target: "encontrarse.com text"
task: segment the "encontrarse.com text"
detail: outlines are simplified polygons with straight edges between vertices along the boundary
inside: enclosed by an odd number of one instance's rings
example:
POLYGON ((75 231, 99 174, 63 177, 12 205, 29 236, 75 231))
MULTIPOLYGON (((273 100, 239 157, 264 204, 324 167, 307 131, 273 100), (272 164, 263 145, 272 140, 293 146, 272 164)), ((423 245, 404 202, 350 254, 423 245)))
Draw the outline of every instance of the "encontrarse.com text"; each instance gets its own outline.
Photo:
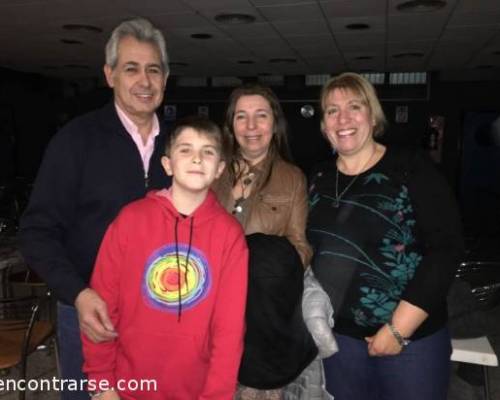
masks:
POLYGON ((119 379, 113 387, 108 381, 102 380, 98 382, 92 379, 88 380, 61 379, 54 377, 50 379, 0 379, 0 391, 79 391, 105 391, 113 388, 122 391, 157 391, 157 382, 153 379, 129 380, 119 379))

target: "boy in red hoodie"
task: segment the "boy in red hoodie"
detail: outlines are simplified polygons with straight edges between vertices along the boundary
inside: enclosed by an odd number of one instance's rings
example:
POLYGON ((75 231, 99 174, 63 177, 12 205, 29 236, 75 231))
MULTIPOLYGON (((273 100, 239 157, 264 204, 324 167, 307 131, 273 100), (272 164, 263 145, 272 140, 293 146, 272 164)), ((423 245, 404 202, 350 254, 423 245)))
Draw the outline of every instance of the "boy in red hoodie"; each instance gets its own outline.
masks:
POLYGON ((191 118, 179 124, 171 135, 162 164, 167 174, 172 176, 172 188, 150 192, 145 198, 127 205, 108 229, 100 248, 90 286, 105 300, 117 337, 114 341, 95 344, 83 335, 84 369, 88 376, 88 390, 96 400, 132 399, 137 400, 217 400, 232 399, 236 386, 238 369, 242 352, 247 281, 248 252, 241 225, 221 207, 209 187, 224 169, 222 136, 218 127, 207 119, 191 118))

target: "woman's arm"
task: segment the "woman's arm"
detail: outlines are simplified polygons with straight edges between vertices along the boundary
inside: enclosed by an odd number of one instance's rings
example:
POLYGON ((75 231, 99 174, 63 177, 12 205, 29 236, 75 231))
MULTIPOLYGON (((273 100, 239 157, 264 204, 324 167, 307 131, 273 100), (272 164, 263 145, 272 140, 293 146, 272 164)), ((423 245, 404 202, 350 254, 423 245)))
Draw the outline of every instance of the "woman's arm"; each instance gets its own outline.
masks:
POLYGON ((293 192, 290 215, 286 230, 285 235, 297 250, 301 258, 304 268, 308 267, 312 254, 312 250, 306 238, 305 233, 307 219, 308 207, 306 184, 305 176, 297 169, 293 185, 293 192))
MULTIPOLYGON (((411 337, 416 330, 429 315, 425 311, 403 300, 402 299, 396 309, 394 310, 391 323, 396 331, 404 338, 411 337)), ((387 324, 384 324, 374 336, 365 338, 368 344, 368 351, 371 356, 379 356, 394 355, 400 353, 403 348, 387 324)))
POLYGON ((417 238, 421 245, 423 258, 416 271, 414 276, 400 298, 416 306, 429 313, 435 313, 437 308, 446 311, 444 306, 449 288, 454 278, 458 266, 463 256, 464 247, 461 220, 457 203, 451 189, 443 176, 437 171, 432 162, 424 153, 418 152, 415 158, 414 167, 408 182, 408 190, 414 209, 417 227, 417 238))
MULTIPOLYGON (((414 164, 409 172, 408 189, 414 210, 417 224, 418 234, 417 238, 420 242, 423 254, 423 258, 416 271, 414 276, 403 293, 400 301, 392 316, 392 323, 395 329, 405 338, 411 337, 427 318, 430 313, 439 310, 446 310, 445 304, 448 291, 463 253, 463 242, 461 221, 456 201, 444 177, 437 171, 432 162, 421 151, 415 155, 414 164)), ((384 325, 374 336, 366 338, 370 355, 384 355, 397 354, 403 349, 388 325, 384 325)))

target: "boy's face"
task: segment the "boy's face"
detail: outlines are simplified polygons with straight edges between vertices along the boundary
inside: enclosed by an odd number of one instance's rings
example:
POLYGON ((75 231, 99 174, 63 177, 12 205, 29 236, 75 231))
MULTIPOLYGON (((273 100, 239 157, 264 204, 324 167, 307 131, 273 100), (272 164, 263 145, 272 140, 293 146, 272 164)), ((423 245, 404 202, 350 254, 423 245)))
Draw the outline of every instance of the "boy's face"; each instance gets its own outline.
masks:
POLYGON ((202 132, 201 133, 191 128, 185 128, 175 140, 171 147, 169 156, 162 157, 162 164, 166 172, 169 176, 173 176, 173 185, 193 193, 198 193, 208 190, 213 181, 220 176, 226 164, 220 158, 220 151, 216 143, 207 135, 202 132))

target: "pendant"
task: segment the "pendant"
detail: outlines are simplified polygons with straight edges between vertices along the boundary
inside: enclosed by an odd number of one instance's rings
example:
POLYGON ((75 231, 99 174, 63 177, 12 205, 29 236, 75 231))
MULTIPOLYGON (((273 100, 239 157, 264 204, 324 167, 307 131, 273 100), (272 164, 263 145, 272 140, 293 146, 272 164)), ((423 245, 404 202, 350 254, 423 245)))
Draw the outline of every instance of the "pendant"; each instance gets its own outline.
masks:
POLYGON ((332 202, 332 206, 335 208, 338 208, 340 204, 339 200, 338 199, 334 199, 332 202))
POLYGON ((232 213, 233 215, 237 214, 242 213, 243 209, 242 203, 244 202, 244 198, 243 197, 239 197, 241 198, 236 199, 233 209, 232 213))

